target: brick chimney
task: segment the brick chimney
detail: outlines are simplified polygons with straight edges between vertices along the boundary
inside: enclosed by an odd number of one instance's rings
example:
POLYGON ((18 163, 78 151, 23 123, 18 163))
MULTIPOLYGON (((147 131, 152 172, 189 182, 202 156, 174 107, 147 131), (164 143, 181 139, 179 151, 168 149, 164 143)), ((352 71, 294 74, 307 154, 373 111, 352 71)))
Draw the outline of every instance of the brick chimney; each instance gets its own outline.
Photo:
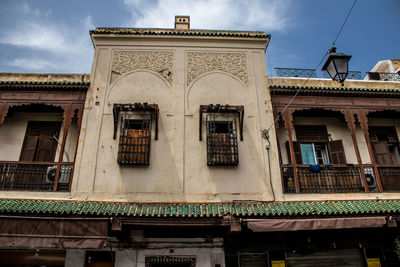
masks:
POLYGON ((175 16, 175 29, 185 30, 190 29, 190 16, 175 16))

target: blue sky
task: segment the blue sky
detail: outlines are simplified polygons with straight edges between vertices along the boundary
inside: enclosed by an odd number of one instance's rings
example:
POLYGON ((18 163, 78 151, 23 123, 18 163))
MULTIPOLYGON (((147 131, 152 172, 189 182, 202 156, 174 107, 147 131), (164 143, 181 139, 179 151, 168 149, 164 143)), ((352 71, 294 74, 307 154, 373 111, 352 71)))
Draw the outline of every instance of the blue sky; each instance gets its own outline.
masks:
MULTIPOLYGON (((189 0, 185 1, 169 0, 86 0, 71 0, 67 1, 55 0, 0 0, 0 72, 9 72, 90 73, 92 58, 94 53, 88 31, 97 27, 140 27, 173 28, 174 15, 191 15, 191 28, 204 29, 249 30, 260 30, 272 34, 271 41, 267 51, 267 67, 271 74, 271 67, 315 68, 323 56, 330 47, 354 0, 249 0, 245 1, 223 0, 189 0)), ((400 0, 358 0, 348 21, 336 43, 338 51, 352 55, 349 68, 356 71, 370 71, 378 60, 400 58, 400 0)))

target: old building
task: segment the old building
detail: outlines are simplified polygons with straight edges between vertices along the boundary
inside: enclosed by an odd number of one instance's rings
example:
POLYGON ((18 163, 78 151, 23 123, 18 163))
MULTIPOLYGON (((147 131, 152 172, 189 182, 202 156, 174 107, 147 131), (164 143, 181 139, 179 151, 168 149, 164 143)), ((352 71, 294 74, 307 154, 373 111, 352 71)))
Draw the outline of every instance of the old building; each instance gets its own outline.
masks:
POLYGON ((189 16, 176 16, 174 29, 98 28, 90 32, 95 51, 90 81, 88 75, 0 74, 0 83, 0 179, 0 253, 4 263, 71 266, 307 266, 312 262, 314 266, 358 266, 375 263, 384 266, 395 266, 398 262, 400 241, 397 224, 400 208, 400 149, 398 140, 400 101, 400 82, 348 80, 343 86, 326 79, 272 78, 266 76, 265 51, 271 37, 263 32, 200 30, 191 29, 189 16))

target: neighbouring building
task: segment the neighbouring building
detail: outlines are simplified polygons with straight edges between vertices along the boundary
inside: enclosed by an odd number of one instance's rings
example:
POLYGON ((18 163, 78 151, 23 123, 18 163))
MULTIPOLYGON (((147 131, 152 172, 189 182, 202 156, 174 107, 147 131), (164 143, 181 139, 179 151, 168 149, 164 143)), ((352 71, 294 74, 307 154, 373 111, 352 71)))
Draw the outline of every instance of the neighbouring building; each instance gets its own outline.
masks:
MULTIPOLYGON (((266 77, 265 53, 271 36, 263 32, 204 30, 191 29, 189 16, 175 16, 175 29, 97 28, 90 32, 95 51, 91 74, 30 74, 0 73, 0 260, 7 266, 180 266, 213 266, 398 266, 400 262, 400 162, 400 83, 396 80, 346 80, 343 86, 327 79, 291 77, 266 77)), ((376 73, 396 71, 375 69, 376 73)))

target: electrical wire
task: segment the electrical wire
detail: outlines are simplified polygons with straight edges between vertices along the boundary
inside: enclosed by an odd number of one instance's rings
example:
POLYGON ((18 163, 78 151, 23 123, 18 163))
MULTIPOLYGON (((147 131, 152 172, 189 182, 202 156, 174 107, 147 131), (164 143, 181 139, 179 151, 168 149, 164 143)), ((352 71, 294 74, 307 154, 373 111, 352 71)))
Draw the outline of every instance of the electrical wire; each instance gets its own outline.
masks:
POLYGON ((337 35, 332 44, 332 48, 334 46, 341 33, 341 32, 345 25, 354 7, 358 0, 355 0, 353 3, 353 4, 346 17, 337 35))
MULTIPOLYGON (((280 114, 279 113, 277 117, 274 121, 268 128, 267 131, 269 131, 272 127, 281 117, 286 110, 294 100, 300 92, 302 90, 313 74, 314 73, 310 73, 310 74, 305 81, 296 92, 289 102, 284 108, 280 114)), ((342 31, 354 7, 358 0, 355 0, 346 17, 335 38, 332 44, 332 48, 334 46, 342 31)), ((323 57, 319 63, 316 67, 315 70, 319 68, 319 67, 325 59, 328 54, 328 52, 326 52, 323 57)))
MULTIPOLYGON (((267 130, 268 132, 272 127, 280 118, 283 114, 286 109, 287 109, 297 96, 309 80, 312 77, 313 73, 310 73, 310 74, 305 81, 299 88, 289 102, 282 111, 277 117, 274 121, 269 127, 267 130)), ((319 67, 325 59, 328 53, 329 52, 326 52, 323 57, 319 63, 316 67, 315 69, 318 69, 319 67)))

